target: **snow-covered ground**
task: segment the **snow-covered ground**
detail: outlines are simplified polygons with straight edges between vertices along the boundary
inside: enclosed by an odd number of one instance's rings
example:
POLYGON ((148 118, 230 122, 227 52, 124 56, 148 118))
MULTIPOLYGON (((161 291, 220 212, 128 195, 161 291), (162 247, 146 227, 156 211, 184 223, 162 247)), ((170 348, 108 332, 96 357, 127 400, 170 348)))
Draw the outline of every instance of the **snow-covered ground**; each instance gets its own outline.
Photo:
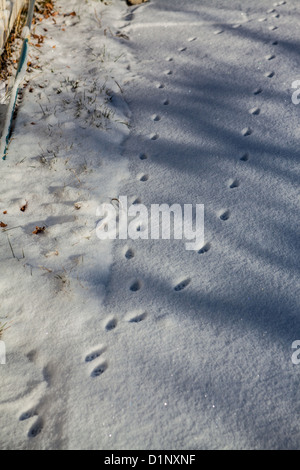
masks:
POLYGON ((247 3, 236 0, 157 0, 129 9, 122 0, 105 1, 57 0, 56 7, 60 14, 38 25, 34 33, 46 36, 41 48, 31 47, 31 68, 6 161, 1 163, 0 220, 7 226, 1 234, 1 322, 10 321, 12 326, 3 334, 7 352, 6 365, 1 365, 0 436, 1 449, 298 449, 300 441, 299 414, 299 365, 292 364, 292 342, 300 339, 299 281, 299 106, 292 104, 293 82, 300 79, 298 26, 300 10, 299 1, 253 0, 247 3), (205 250, 187 251, 182 240, 100 241, 96 235, 98 205, 120 196, 146 204, 205 204, 205 250), (34 236, 35 227, 45 227, 45 232, 34 236))

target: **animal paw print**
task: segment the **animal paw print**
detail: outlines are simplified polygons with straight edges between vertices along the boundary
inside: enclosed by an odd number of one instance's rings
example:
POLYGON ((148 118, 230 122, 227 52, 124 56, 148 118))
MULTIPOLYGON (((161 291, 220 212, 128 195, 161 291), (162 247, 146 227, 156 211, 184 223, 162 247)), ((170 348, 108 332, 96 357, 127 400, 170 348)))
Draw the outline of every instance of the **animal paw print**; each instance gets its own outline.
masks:
MULTIPOLYGON (((101 360, 98 364, 93 367, 91 372, 90 375, 93 379, 100 376, 107 370, 108 366, 108 365, 107 361, 103 360, 101 360)), ((102 347, 100 347, 100 348, 92 350, 91 352, 86 355, 85 360, 86 363, 93 363, 98 360, 97 359, 101 357, 102 355, 106 350, 106 348, 102 347)))
POLYGON ((142 284, 140 280, 137 280, 133 282, 130 286, 130 291, 133 292, 137 292, 142 289, 142 284))
POLYGON ((275 76, 275 72, 273 71, 269 71, 265 73, 265 77, 268 78, 273 78, 275 76))
POLYGON ((230 183, 229 188, 232 189, 238 188, 240 184, 239 182, 240 181, 236 179, 234 180, 230 183))
POLYGON ((244 153, 240 159, 241 161, 245 162, 249 160, 249 157, 250 159, 249 153, 244 153))
POLYGON ((222 221, 226 221, 229 220, 230 216, 230 212, 231 211, 227 210, 223 212, 222 212, 220 216, 220 218, 222 221))
POLYGON ((110 331, 114 330, 117 326, 117 322, 118 323, 116 318, 114 317, 112 318, 111 318, 107 321, 106 321, 105 325, 105 329, 106 331, 110 331))
POLYGON ((247 127, 248 128, 244 128, 242 131, 242 135, 245 137, 250 136, 253 132, 251 128, 247 127))
POLYGON ((156 133, 154 133, 150 135, 150 140, 155 141, 159 139, 159 135, 156 133))
POLYGON ((258 107, 253 107, 255 108, 251 108, 249 111, 250 114, 255 115, 259 115, 261 111, 262 110, 258 107))
POLYGON ((99 363, 96 367, 93 371, 92 370, 91 377, 94 378, 101 376, 106 371, 108 367, 108 363, 105 361, 100 364, 99 363))
POLYGON ((149 179, 149 175, 147 174, 142 174, 142 175, 138 177, 139 181, 143 182, 147 182, 149 179))
POLYGON ((183 280, 174 287, 174 291, 176 292, 180 292, 188 287, 188 286, 191 282, 191 278, 188 278, 183 280))
POLYGON ((38 413, 36 408, 32 408, 21 414, 20 418, 18 419, 22 422, 27 421, 35 419, 33 424, 31 425, 27 434, 28 438, 33 439, 31 438, 36 438, 42 431, 44 427, 44 423, 42 418, 38 416, 38 413))
POLYGON ((138 312, 136 313, 132 313, 127 316, 127 321, 130 323, 140 323, 145 320, 148 315, 147 312, 138 312))
POLYGON ((204 254, 209 252, 211 248, 211 243, 207 243, 197 252, 200 254, 204 254))
POLYGON ((129 248, 127 250, 126 248, 125 257, 128 261, 129 260, 133 259, 135 257, 135 253, 133 249, 129 248))

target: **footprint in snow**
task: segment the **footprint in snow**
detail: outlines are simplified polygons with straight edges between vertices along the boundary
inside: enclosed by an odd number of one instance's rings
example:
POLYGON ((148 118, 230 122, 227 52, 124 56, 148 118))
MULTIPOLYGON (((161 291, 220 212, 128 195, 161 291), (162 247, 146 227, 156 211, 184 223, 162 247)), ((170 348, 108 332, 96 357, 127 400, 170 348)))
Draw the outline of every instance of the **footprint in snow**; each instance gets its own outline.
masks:
POLYGON ((31 427, 28 433, 28 437, 30 438, 34 438, 36 437, 42 432, 44 425, 43 419, 39 417, 36 421, 31 427))
POLYGON ((33 417, 38 415, 38 414, 35 408, 33 408, 21 414, 21 416, 19 418, 20 421, 25 421, 33 417))
MULTIPOLYGON (((95 361, 106 351, 106 347, 100 347, 100 348, 92 350, 85 358, 85 362, 87 363, 91 363, 95 361)), ((107 362, 102 360, 96 367, 94 367, 90 375, 92 378, 98 377, 104 373, 108 367, 108 363, 107 362)))
POLYGON ((144 160, 148 159, 148 155, 144 153, 142 153, 139 158, 141 159, 139 160, 144 160))
POLYGON ((239 186, 239 182, 236 178, 234 181, 233 180, 229 187, 231 189, 238 188, 239 186))
POLYGON ((110 319, 106 322, 105 329, 107 331, 111 331, 115 329, 117 325, 117 320, 116 318, 112 318, 110 319))
POLYGON ((140 197, 136 197, 135 199, 134 197, 132 204, 134 205, 138 205, 142 203, 142 199, 140 197))
POLYGON ((189 39, 188 37, 188 42, 193 42, 197 40, 197 37, 190 37, 189 39))
POLYGON ((259 115, 261 111, 260 108, 256 107, 255 107, 249 110, 249 112, 250 114, 255 115, 259 115))
POLYGON ((179 52, 183 52, 187 50, 187 47, 182 47, 178 49, 179 52))
POLYGON ((210 243, 206 243, 198 252, 198 254, 204 254, 208 252, 211 248, 211 244, 210 243))
POLYGON ((26 355, 29 361, 31 362, 35 362, 35 361, 37 357, 37 352, 36 350, 32 350, 28 353, 26 354, 28 355, 26 355))
POLYGON ((167 99, 163 101, 163 105, 168 106, 170 103, 168 99, 167 99))
POLYGON ((191 283, 191 279, 189 278, 186 279, 182 281, 174 287, 174 290, 177 292, 179 292, 183 290, 191 283))
POLYGON ((271 55, 268 55, 265 57, 267 61, 270 61, 275 59, 277 57, 273 54, 269 54, 271 55))
POLYGON ((256 89, 255 89, 253 93, 254 95, 258 95, 262 93, 263 89, 262 91, 262 88, 258 88, 256 89))
POLYGON ((265 73, 265 77, 269 78, 273 78, 275 76, 275 72, 274 71, 270 71, 270 72, 265 73))
POLYGON ((155 133, 150 135, 150 139, 154 141, 159 139, 159 135, 155 133))
POLYGON ((135 281, 131 284, 130 289, 132 292, 136 292, 140 290, 142 288, 142 284, 141 281, 137 280, 135 281))
POLYGON ((135 254, 133 249, 129 248, 129 250, 128 248, 125 254, 125 258, 128 260, 130 260, 134 258, 135 254))
POLYGON ((160 121, 161 119, 161 117, 159 115, 155 114, 151 116, 151 119, 156 122, 160 121))
POLYGON ((32 418, 36 417, 36 419, 34 423, 30 428, 27 434, 29 438, 34 438, 40 434, 44 426, 43 420, 38 415, 36 408, 33 408, 21 414, 19 418, 20 421, 26 421, 32 418))
POLYGON ((248 153, 245 153, 240 159, 240 160, 245 162, 249 160, 249 156, 250 157, 248 153))
POLYGON ((230 216, 230 212, 231 211, 227 210, 225 211, 220 215, 220 219, 223 221, 225 221, 229 220, 230 216))
POLYGON ((131 323, 139 323, 145 320, 147 316, 147 312, 141 312, 143 313, 133 314, 129 315, 127 319, 128 322, 131 323))
POLYGON ((134 15, 133 12, 129 12, 131 13, 128 13, 123 17, 124 21, 132 21, 134 19, 134 15))
POLYGON ((105 361, 100 364, 92 371, 91 376, 91 377, 95 378, 100 376, 106 371, 108 367, 108 363, 105 361))
POLYGON ((92 362, 99 357, 105 352, 106 348, 101 347, 103 348, 96 349, 89 353, 85 358, 85 362, 89 363, 92 362))
POLYGON ((244 128, 242 131, 242 135, 246 137, 251 135, 253 131, 252 130, 252 129, 248 127, 249 128, 244 128))
POLYGON ((163 73, 165 73, 165 75, 172 75, 173 73, 173 71, 171 70, 167 70, 163 73))
POLYGON ((140 177, 139 178, 140 181, 143 182, 147 182, 149 179, 149 175, 145 174, 140 177))

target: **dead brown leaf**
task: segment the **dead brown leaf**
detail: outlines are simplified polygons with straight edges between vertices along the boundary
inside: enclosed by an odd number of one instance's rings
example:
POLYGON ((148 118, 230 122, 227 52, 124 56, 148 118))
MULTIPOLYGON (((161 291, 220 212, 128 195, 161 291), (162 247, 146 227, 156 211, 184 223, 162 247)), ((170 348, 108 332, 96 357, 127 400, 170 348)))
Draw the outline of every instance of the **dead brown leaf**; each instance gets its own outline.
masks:
POLYGON ((31 233, 36 234, 40 234, 45 232, 46 228, 44 225, 44 227, 40 227, 36 226, 36 229, 31 233))

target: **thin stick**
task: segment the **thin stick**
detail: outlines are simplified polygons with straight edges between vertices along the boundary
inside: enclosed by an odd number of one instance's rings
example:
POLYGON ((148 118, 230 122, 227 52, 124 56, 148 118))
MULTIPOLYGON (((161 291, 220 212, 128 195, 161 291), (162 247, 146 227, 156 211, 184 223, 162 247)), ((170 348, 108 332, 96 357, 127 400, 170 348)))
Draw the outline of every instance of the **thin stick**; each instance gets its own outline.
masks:
POLYGON ((7 237, 8 241, 13 257, 13 258, 17 258, 16 257, 13 250, 11 243, 8 236, 7 237))

